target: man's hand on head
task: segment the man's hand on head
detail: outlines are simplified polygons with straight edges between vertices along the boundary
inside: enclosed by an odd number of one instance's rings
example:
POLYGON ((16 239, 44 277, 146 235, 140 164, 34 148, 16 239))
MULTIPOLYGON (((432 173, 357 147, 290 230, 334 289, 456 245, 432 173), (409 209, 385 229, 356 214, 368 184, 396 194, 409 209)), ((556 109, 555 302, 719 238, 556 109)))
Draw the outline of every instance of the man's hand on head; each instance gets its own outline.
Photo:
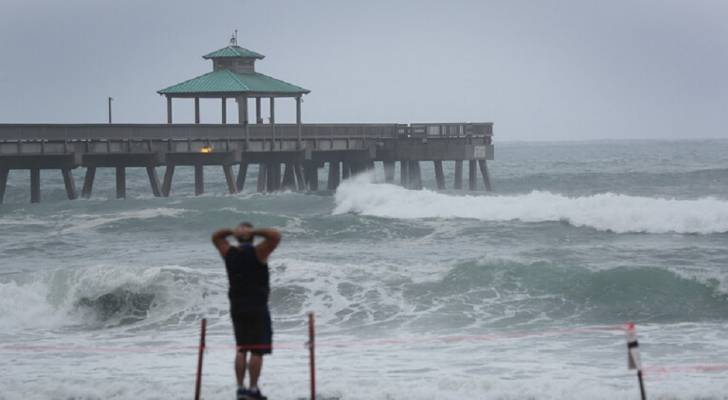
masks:
POLYGON ((251 227, 244 225, 240 225, 234 229, 233 232, 234 236, 241 241, 249 241, 252 237, 253 232, 251 227))

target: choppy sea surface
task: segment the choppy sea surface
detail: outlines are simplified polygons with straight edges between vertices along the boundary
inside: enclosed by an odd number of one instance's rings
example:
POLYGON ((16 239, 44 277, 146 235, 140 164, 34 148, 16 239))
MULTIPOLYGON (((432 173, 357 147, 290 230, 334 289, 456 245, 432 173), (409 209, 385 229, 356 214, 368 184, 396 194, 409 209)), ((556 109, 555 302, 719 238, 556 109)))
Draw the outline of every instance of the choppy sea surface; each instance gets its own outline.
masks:
MULTIPOLYGON (((58 171, 42 171, 43 203, 30 205, 27 171, 12 171, 4 204, 0 206, 0 399, 174 399, 193 396, 200 318, 207 318, 209 324, 202 390, 204 399, 230 399, 234 396, 233 339, 226 295, 227 284, 223 264, 210 242, 211 231, 243 221, 280 228, 285 238, 271 259, 271 303, 277 347, 265 363, 260 387, 272 399, 300 399, 308 396, 307 311, 316 312, 318 391, 326 399, 636 399, 639 395, 635 373, 627 369, 624 322, 635 321, 639 335, 647 393, 650 399, 726 399, 728 388, 728 141, 627 141, 496 144, 496 161, 490 163, 494 192, 436 191, 431 164, 422 163, 426 190, 414 191, 383 183, 381 165, 373 172, 345 181, 335 193, 255 193, 255 168, 251 169, 245 192, 227 196, 221 170, 206 167, 207 194, 194 198, 192 172, 179 167, 170 198, 152 198, 144 170, 128 171, 128 200, 114 200, 113 171, 99 170, 92 199, 67 201, 58 171)), ((452 165, 446 164, 448 187, 452 187, 452 165)))

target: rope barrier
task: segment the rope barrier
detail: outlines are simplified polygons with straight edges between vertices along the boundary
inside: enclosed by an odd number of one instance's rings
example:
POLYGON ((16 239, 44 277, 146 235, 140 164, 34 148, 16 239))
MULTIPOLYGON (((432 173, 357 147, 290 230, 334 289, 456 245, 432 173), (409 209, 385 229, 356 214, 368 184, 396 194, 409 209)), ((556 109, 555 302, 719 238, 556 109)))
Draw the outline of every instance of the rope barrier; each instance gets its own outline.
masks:
MULTIPOLYGON (((454 335, 422 336, 403 338, 381 338, 350 340, 316 340, 316 347, 323 348, 370 347, 400 345, 415 345, 423 343, 443 342, 447 343, 509 340, 542 337, 554 337, 588 333, 627 332, 627 325, 599 325, 579 328, 571 328, 543 331, 516 331, 479 335, 454 335)), ((102 346, 46 345, 19 345, 9 344, 0 346, 0 353, 38 352, 59 353, 159 353, 196 352, 200 349, 199 345, 119 346, 120 347, 102 346)), ((252 344, 241 346, 247 349, 262 349, 273 348, 277 350, 299 350, 303 348, 308 348, 308 342, 292 341, 276 342, 272 346, 252 344)), ((238 348, 233 344, 212 346, 208 344, 204 347, 206 351, 229 351, 238 348)))
MULTIPOLYGON (((611 326, 596 326, 533 332, 529 331, 504 332, 499 334, 422 336, 398 339, 394 338, 383 338, 356 340, 341 340, 317 341, 317 347, 368 347, 436 342, 440 341, 445 342, 490 341, 536 337, 552 337, 584 333, 624 331, 624 326, 619 325, 611 326)), ((163 353, 186 352, 198 352, 200 345, 187 345, 127 346, 120 347, 56 345, 6 345, 0 346, 0 353, 28 352, 87 353, 163 353)), ((273 346, 261 345, 243 345, 243 347, 253 349, 266 349, 272 347, 278 350, 297 350, 305 347, 306 343, 290 341, 288 342, 277 342, 273 346)), ((235 350, 237 346, 231 345, 205 346, 206 351, 235 350)))
MULTIPOLYGON (((620 325, 600 325, 544 331, 515 331, 481 335, 464 335, 420 336, 408 338, 383 338, 343 341, 339 340, 315 341, 314 313, 308 313, 308 341, 304 343, 296 342, 285 342, 272 345, 258 345, 254 344, 238 346, 230 345, 213 347, 214 350, 253 349, 309 349, 310 399, 315 400, 316 393, 315 347, 340 348, 415 345, 424 343, 441 342, 445 343, 512 340, 539 337, 554 337, 579 334, 602 333, 626 333, 628 369, 637 371, 641 400, 647 400, 643 377, 649 376, 657 380, 672 373, 711 373, 728 371, 728 363, 713 363, 642 367, 635 324, 631 323, 620 325)), ((206 337, 207 319, 201 319, 200 342, 198 346, 128 346, 124 347, 41 345, 0 345, 0 353, 42 352, 51 353, 180 353, 197 351, 198 355, 195 389, 195 400, 200 398, 203 361, 203 354, 212 348, 206 345, 206 337)))
POLYGON ((659 377, 663 375, 667 375, 673 373, 704 373, 728 371, 728 364, 685 364, 687 365, 667 366, 661 366, 643 367, 643 374, 646 376, 652 376, 659 377))
MULTIPOLYGON (((603 333, 629 333, 631 324, 622 325, 598 325, 585 327, 560 329, 544 331, 516 331, 479 335, 459 335, 421 336, 406 338, 380 338, 357 340, 318 340, 314 343, 316 348, 350 348, 361 347, 366 348, 384 346, 408 346, 441 342, 446 343, 513 340, 542 337, 554 337, 580 334, 603 333)), ((0 345, 0 353, 24 353, 28 352, 49 353, 138 353, 143 354, 176 353, 189 353, 205 351, 232 351, 238 348, 234 344, 210 346, 203 342, 199 345, 124 346, 82 346, 55 344, 51 345, 30 345, 14 344, 0 345)), ((688 365, 648 366, 637 369, 642 376, 657 379, 668 374, 677 373, 712 373, 728 371, 728 363, 697 363, 688 365)), ((295 350, 308 349, 313 356, 313 342, 309 334, 309 341, 304 343, 296 341, 278 342, 271 346, 263 345, 246 345, 242 347, 251 349, 272 347, 277 350, 295 350)), ((628 348, 628 358, 634 361, 629 346, 628 348)), ((315 366, 311 365, 312 375, 315 366)))

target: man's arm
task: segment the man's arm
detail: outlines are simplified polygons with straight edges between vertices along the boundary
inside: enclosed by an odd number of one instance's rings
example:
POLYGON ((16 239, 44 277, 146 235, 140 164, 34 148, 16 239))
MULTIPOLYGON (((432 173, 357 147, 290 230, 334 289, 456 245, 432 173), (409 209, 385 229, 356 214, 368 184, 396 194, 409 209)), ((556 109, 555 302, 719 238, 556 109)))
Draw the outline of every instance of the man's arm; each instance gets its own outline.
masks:
POLYGON ((262 228, 260 229, 255 229, 251 232, 253 236, 259 236, 264 238, 264 241, 255 246, 256 255, 259 261, 263 263, 267 262, 269 256, 275 249, 278 245, 281 239, 281 235, 278 230, 270 228, 262 228))
POLYGON ((224 258, 229 250, 230 249, 230 245, 227 239, 229 236, 233 235, 233 230, 229 229, 220 229, 213 233, 212 237, 212 241, 214 245, 217 249, 222 257, 224 258))

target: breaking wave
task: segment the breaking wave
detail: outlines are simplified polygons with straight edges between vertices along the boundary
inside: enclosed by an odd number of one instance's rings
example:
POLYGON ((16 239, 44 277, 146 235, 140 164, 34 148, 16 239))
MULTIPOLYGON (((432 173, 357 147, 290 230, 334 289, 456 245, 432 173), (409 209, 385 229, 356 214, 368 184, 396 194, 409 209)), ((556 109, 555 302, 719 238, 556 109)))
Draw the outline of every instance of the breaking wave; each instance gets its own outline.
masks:
POLYGON ((520 195, 472 195, 458 196, 426 190, 414 191, 390 184, 374 183, 371 175, 365 174, 343 182, 335 194, 335 214, 351 213, 398 219, 445 218, 466 218, 487 221, 520 221, 528 223, 549 222, 565 222, 576 227, 589 227, 597 230, 619 233, 653 233, 708 234, 728 232, 728 201, 712 198, 689 200, 643 197, 609 193, 577 197, 571 197, 544 191, 536 191, 520 195))
POLYGON ((103 328, 128 325, 142 322, 152 324, 159 323, 173 325, 182 321, 195 320, 200 312, 204 297, 225 292, 224 288, 220 289, 209 283, 199 272, 179 267, 154 267, 98 266, 78 269, 61 269, 50 272, 31 273, 17 279, 0 283, 0 323, 9 330, 35 328, 56 328, 81 325, 91 328, 103 328))

